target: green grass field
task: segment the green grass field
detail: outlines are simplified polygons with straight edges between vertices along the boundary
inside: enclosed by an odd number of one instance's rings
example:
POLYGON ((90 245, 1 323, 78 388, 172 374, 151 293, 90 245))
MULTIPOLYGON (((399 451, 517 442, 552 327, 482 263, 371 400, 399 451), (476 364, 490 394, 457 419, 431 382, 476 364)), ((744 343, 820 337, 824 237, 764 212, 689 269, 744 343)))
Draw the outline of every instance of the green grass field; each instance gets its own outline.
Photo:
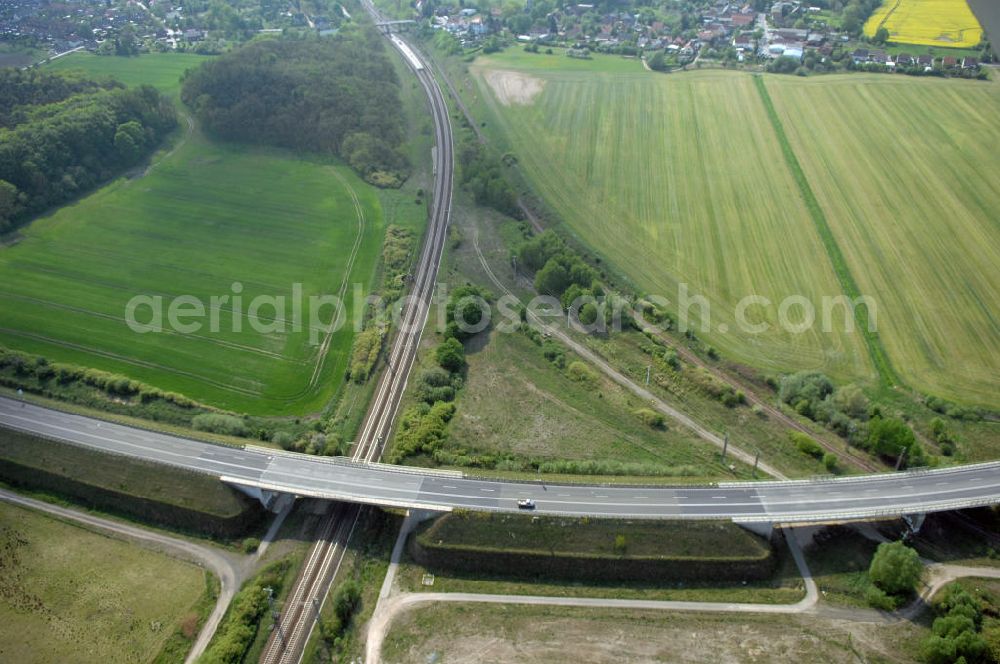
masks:
MULTIPOLYGON (((479 76, 483 95, 531 182, 577 236, 625 272, 642 289, 679 303, 678 283, 687 283, 689 296, 702 295, 710 302, 710 331, 701 332, 702 307, 689 308, 695 332, 731 356, 771 370, 818 367, 840 377, 869 376, 873 372, 858 332, 846 332, 837 312, 835 330, 828 334, 816 329, 797 334, 778 328, 778 302, 791 295, 803 295, 819 309, 823 296, 837 296, 841 290, 787 167, 751 78, 725 71, 664 76, 531 70, 545 82, 532 104, 501 105, 489 92, 489 84, 479 76), (751 306, 747 311, 748 322, 769 324, 769 332, 751 336, 739 333, 735 316, 737 303, 748 295, 766 296, 774 306, 751 306)), ((477 61, 476 72, 513 67, 505 55, 477 61)), ((793 309, 790 320, 800 320, 793 309)))
POLYGON ((92 77, 103 78, 112 78, 130 86, 144 84, 152 85, 165 94, 179 99, 180 79, 186 69, 197 67, 201 63, 211 57, 190 53, 162 53, 146 54, 135 57, 118 57, 98 56, 87 53, 76 53, 51 62, 47 67, 58 70, 82 70, 92 77))
MULTIPOLYGON (((291 321, 293 284, 301 283, 304 303, 313 295, 352 293, 351 284, 370 285, 380 249, 383 224, 380 197, 344 165, 296 157, 283 151, 220 144, 203 137, 195 127, 145 175, 121 179, 25 228, 17 243, 0 250, 0 343, 60 360, 117 372, 212 405, 253 414, 302 414, 322 409, 341 384, 354 332, 348 324, 323 344, 324 333, 310 325, 308 304, 304 305, 298 332, 291 321), (126 303, 137 294, 163 296, 164 312, 174 296, 192 295, 218 314, 220 332, 210 332, 208 318, 197 333, 132 333, 124 321, 126 303), (266 304, 254 314, 248 305, 258 295, 287 298, 281 313, 266 304), (212 307, 211 296, 233 296, 236 281, 242 286, 242 312, 231 299, 212 307)), ((147 80, 176 95, 176 78, 197 60, 166 55, 135 58, 67 58, 63 66, 116 75, 132 83, 147 80)), ((140 319, 150 320, 146 308, 140 319)), ((329 306, 322 319, 330 320, 329 306)))
POLYGON ((1000 182, 989 174, 1000 164, 994 147, 1000 142, 1000 85, 989 83, 852 75, 804 80, 770 76, 766 82, 782 123, 861 291, 877 297, 879 334, 896 368, 906 382, 920 390, 953 399, 995 406, 1000 387, 1000 284, 995 277, 1000 260, 1000 182))
MULTIPOLYGON (((669 75, 571 71, 556 64, 548 69, 514 51, 478 59, 472 69, 493 133, 513 151, 532 186, 565 223, 565 227, 627 275, 641 290, 666 296, 676 308, 679 304, 678 283, 687 283, 689 295, 701 294, 711 303, 711 330, 699 332, 701 307, 690 307, 695 331, 733 359, 773 372, 815 367, 840 380, 868 380, 876 374, 859 328, 846 328, 839 305, 824 327, 823 297, 840 297, 844 290, 750 76, 733 71, 693 72, 669 75), (816 324, 802 333, 779 327, 778 303, 789 296, 802 296, 816 308, 816 324), (762 334, 742 333, 735 317, 736 304, 747 295, 765 296, 772 304, 747 308, 747 321, 771 326, 762 334), (519 73, 498 84, 505 72, 519 73)), ((876 299, 878 336, 898 377, 914 388, 961 401, 995 407, 1000 379, 1000 324, 995 313, 1000 296, 994 274, 1000 255, 996 210, 1000 207, 1000 185, 987 175, 996 162, 998 86, 988 83, 849 75, 810 78, 766 77, 766 85, 793 150, 860 292, 876 299)), ((788 317, 793 324, 802 321, 800 307, 792 306, 788 317)))
POLYGON ((18 507, 0 503, 0 628, 0 656, 6 661, 24 663, 61 662, 98 663, 152 661, 183 621, 196 620, 195 608, 206 588, 205 572, 197 566, 18 507))

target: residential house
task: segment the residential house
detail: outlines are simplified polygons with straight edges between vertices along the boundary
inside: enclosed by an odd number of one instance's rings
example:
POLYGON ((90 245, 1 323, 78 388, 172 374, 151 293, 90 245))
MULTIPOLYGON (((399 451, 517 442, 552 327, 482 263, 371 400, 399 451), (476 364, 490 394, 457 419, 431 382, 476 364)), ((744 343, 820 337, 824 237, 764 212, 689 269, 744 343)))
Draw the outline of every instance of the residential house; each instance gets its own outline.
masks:
POLYGON ((888 55, 883 51, 871 51, 869 54, 869 60, 874 63, 884 65, 888 65, 891 61, 888 55))

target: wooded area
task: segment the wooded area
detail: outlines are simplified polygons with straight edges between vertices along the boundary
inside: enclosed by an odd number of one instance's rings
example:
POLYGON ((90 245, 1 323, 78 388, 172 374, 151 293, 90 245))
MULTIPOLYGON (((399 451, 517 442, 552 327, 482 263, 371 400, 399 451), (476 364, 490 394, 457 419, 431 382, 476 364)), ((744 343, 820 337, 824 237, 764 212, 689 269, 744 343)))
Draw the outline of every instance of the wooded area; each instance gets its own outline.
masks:
POLYGON ((331 38, 287 38, 257 41, 209 62, 185 76, 181 97, 195 112, 204 129, 222 139, 338 155, 368 181, 379 186, 397 186, 405 179, 409 164, 401 149, 405 136, 399 80, 379 35, 373 30, 345 30, 331 38))
POLYGON ((171 103, 149 85, 128 89, 116 82, 90 80, 78 75, 34 70, 1 69, 0 74, 0 232, 7 231, 36 214, 86 192, 139 162, 158 146, 166 134, 177 126, 176 113, 171 103))

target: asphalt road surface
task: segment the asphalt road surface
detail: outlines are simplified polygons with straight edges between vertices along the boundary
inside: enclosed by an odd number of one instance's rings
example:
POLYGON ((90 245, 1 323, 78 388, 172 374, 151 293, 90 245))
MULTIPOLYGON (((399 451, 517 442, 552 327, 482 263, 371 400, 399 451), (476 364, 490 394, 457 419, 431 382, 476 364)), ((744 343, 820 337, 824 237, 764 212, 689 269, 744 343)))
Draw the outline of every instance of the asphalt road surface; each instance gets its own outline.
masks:
POLYGON ((722 519, 749 522, 797 523, 859 519, 1000 504, 1000 462, 933 470, 828 479, 725 483, 712 486, 615 486, 506 481, 466 477, 456 473, 353 462, 347 460, 285 453, 260 447, 227 447, 95 420, 0 397, 0 425, 104 451, 164 463, 220 477, 229 483, 307 496, 378 505, 441 510, 462 509, 517 512, 516 500, 529 497, 536 501, 535 513, 604 517, 722 519))

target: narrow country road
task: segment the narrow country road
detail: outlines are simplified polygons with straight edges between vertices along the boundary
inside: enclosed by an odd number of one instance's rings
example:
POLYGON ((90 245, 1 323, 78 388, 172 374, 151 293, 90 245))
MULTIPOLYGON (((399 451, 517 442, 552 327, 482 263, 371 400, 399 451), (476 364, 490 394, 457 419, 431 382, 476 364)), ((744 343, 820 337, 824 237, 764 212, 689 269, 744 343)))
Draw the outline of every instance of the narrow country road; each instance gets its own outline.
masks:
POLYGON ((215 632, 240 583, 243 575, 227 557, 217 550, 182 539, 169 536, 135 526, 106 519, 83 512, 51 504, 0 489, 0 500, 23 507, 43 512, 64 519, 69 520, 128 539, 150 544, 183 558, 195 561, 215 574, 220 581, 221 588, 215 608, 203 626, 196 641, 185 659, 186 664, 196 661, 204 651, 215 632))

